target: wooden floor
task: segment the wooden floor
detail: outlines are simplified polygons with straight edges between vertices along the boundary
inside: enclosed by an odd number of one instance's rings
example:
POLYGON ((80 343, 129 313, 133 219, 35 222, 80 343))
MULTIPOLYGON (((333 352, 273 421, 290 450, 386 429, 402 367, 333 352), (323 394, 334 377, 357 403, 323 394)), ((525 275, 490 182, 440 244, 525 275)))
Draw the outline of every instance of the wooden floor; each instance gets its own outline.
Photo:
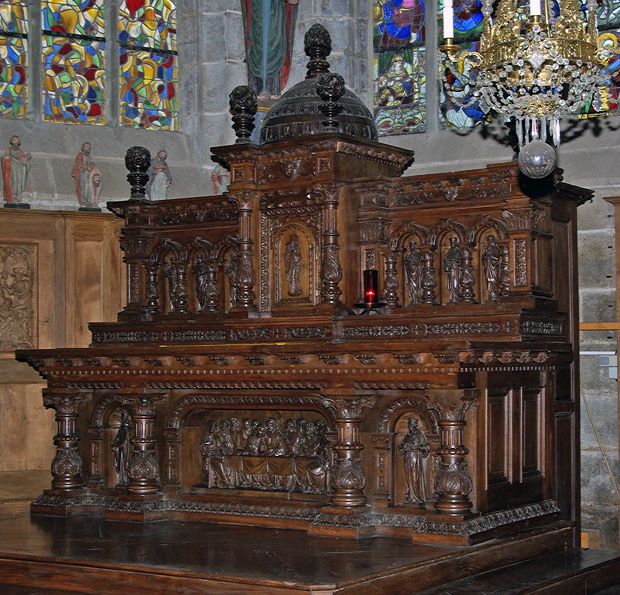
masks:
MULTIPOLYGON (((31 515, 16 508, 0 512, 0 595, 255 595, 332 595, 471 595, 515 595, 523 593, 538 593, 546 595, 589 595, 620 581, 620 559, 613 553, 578 550, 557 552, 499 570, 490 570, 498 559, 507 561, 506 548, 527 551, 528 543, 497 543, 471 548, 418 545, 397 538, 374 538, 362 540, 347 540, 308 536, 303 532, 168 521, 142 524, 81 517, 71 518, 31 515)), ((49 480, 49 473, 21 477, 17 472, 0 474, 0 494, 7 504, 21 503, 31 489, 36 491, 29 497, 35 497, 49 480)))

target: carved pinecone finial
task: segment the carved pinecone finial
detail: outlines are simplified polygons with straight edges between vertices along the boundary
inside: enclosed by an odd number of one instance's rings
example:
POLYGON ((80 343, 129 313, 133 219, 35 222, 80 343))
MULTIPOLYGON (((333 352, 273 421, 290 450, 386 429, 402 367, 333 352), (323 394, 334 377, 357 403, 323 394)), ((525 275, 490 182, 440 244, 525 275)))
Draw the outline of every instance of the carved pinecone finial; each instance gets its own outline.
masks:
POLYGON ((304 46, 306 55, 311 59, 307 64, 308 69, 306 78, 315 78, 321 74, 329 71, 330 64, 325 58, 331 54, 331 38, 329 33, 326 28, 317 23, 312 26, 306 33, 304 40, 304 46))
POLYGON ((323 73, 318 77, 316 87, 317 93, 323 101, 318 107, 321 112, 327 118, 322 122, 326 132, 337 131, 339 127, 339 123, 336 117, 344 107, 336 102, 345 94, 345 82, 342 76, 336 73, 323 73))
POLYGON ((255 126, 254 121, 254 116, 257 110, 258 104, 257 96, 254 90, 247 85, 241 85, 234 88, 229 97, 230 107, 232 113, 233 127, 237 137, 236 143, 248 143, 252 132, 255 126))
POLYGON ((149 178, 147 171, 151 163, 151 158, 150 153, 146 148, 139 146, 134 146, 127 150, 125 158, 125 164, 129 172, 127 179, 131 187, 130 199, 145 199, 145 187, 149 178))

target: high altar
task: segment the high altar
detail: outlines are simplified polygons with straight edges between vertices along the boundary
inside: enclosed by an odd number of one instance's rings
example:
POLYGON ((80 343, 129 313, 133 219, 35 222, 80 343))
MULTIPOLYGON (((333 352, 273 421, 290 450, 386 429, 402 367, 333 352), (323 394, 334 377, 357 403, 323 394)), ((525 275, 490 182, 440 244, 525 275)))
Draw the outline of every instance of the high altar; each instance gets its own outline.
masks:
POLYGON ((127 304, 115 322, 91 324, 92 345, 83 349, 24 350, 17 353, 47 378, 44 405, 55 410, 58 427, 50 488, 32 504, 32 513, 144 521, 170 519, 300 530, 312 535, 347 538, 396 535, 421 544, 472 546, 496 539, 529 539, 522 558, 571 546, 578 531, 578 381, 576 365, 576 210, 592 193, 562 182, 560 176, 536 182, 523 178, 513 162, 455 173, 403 177, 414 153, 379 142, 371 114, 328 68, 329 38, 317 25, 307 33, 308 77, 279 99, 263 121, 260 145, 248 141, 256 103, 247 88, 237 88, 230 97, 238 142, 213 149, 214 159, 230 169, 231 183, 225 195, 153 202, 144 199, 148 152, 135 146, 126 155, 132 199, 108 204, 125 222, 121 239, 127 270, 127 304))

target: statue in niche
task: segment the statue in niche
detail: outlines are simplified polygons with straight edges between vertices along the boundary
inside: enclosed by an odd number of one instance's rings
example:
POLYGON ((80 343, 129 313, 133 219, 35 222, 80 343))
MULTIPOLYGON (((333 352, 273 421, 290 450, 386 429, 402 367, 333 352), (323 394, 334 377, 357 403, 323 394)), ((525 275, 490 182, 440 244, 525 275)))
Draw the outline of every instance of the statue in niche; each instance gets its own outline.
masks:
POLYGON ((428 443, 424 434, 420 429, 416 418, 410 417, 408 421, 408 431, 399 447, 400 452, 403 456, 405 476, 407 487, 407 492, 404 500, 409 503, 424 504, 427 499, 427 493, 424 469, 424 459, 428 456, 430 451, 428 443))
POLYGON ((91 142, 84 142, 76 158, 71 174, 75 181, 77 198, 80 206, 79 210, 96 211, 101 211, 98 207, 98 200, 101 192, 102 180, 101 172, 95 164, 91 153, 92 147, 91 142))
POLYGON ((278 98, 286 85, 290 70, 295 27, 299 0, 241 0, 249 84, 259 98, 278 98))
POLYGON ((213 186, 213 195, 219 195, 227 192, 230 181, 230 175, 228 171, 222 166, 217 163, 211 174, 211 178, 213 186))
POLYGON ((496 239, 492 234, 487 237, 487 243, 482 256, 482 260, 487 286, 488 300, 495 301, 499 300, 501 262, 502 250, 496 239))
POLYGON ((229 281, 229 295, 230 307, 233 308, 237 306, 237 292, 239 280, 239 273, 240 255, 238 251, 231 254, 231 255, 229 264, 225 271, 229 281))
POLYGON ((459 300, 460 282, 461 264, 462 266, 463 255, 461 249, 457 246, 457 237, 450 237, 450 246, 444 258, 444 271, 447 276, 447 285, 450 303, 457 303, 459 300))
POLYGON ((288 296, 298 296, 302 294, 302 289, 300 283, 300 279, 302 259, 301 250, 299 244, 298 237, 294 234, 286 244, 284 260, 285 262, 285 273, 288 284, 288 296))
POLYGON ((111 444, 114 456, 115 467, 118 475, 118 486, 127 486, 129 479, 128 475, 129 461, 129 456, 131 444, 130 440, 131 426, 131 420, 129 415, 126 411, 122 411, 120 425, 116 435, 111 444))
POLYGON ((214 271, 211 266, 204 261, 204 255, 199 252, 196 256, 196 263, 193 268, 192 272, 196 281, 196 294, 201 312, 209 310, 213 311, 217 310, 217 300, 218 292, 214 277, 214 271))
POLYGON ((31 154, 22 151, 20 136, 12 135, 9 141, 9 146, 6 150, 2 159, 3 187, 4 200, 6 204, 12 204, 16 205, 21 204, 19 199, 25 188, 27 179, 31 164, 31 154))
POLYGON ((181 278, 181 274, 178 266, 171 263, 165 267, 164 272, 165 277, 168 279, 169 289, 169 293, 172 310, 182 310, 186 296, 186 291, 181 278))
POLYGON ((424 258, 415 241, 410 241, 409 250, 404 259, 404 263, 405 277, 408 289, 410 304, 416 304, 421 303, 422 299, 422 278, 424 258))
POLYGON ((165 200, 167 197, 167 190, 173 181, 167 161, 167 152, 161 149, 153 159, 147 171, 149 179, 145 188, 145 191, 150 200, 165 200))

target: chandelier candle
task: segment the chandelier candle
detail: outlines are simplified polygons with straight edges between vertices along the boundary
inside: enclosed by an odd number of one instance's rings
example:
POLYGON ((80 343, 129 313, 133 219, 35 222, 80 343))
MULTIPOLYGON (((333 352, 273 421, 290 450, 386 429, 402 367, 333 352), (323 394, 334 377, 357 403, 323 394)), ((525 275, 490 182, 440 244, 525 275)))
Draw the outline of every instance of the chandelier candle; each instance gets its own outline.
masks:
POLYGON ((443 31, 445 39, 454 39, 454 13, 453 9, 452 0, 445 0, 443 7, 443 31))

